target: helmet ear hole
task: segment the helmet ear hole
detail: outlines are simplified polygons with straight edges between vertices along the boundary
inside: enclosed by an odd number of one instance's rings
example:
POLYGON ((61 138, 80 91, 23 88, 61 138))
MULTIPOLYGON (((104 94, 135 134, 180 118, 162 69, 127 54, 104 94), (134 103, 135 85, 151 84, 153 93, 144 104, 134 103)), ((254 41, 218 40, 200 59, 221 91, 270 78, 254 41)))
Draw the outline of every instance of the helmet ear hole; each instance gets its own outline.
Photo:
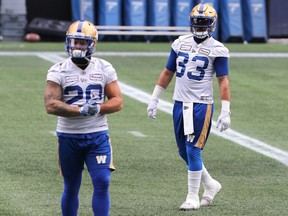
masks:
POLYGON ((84 58, 91 57, 94 52, 98 37, 98 33, 96 28, 94 24, 88 21, 84 20, 80 20, 72 23, 68 29, 66 35, 66 43, 65 41, 66 49, 66 53, 73 58, 84 58), (82 41, 82 42, 85 41, 85 43, 78 43, 82 41), (75 50, 79 50, 77 51, 75 53, 75 50))

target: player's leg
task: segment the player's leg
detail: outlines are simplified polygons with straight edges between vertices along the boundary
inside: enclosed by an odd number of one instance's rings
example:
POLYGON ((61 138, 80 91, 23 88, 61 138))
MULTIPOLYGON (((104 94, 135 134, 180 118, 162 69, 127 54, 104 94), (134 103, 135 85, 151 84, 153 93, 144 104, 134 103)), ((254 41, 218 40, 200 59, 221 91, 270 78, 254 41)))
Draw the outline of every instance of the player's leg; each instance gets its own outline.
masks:
POLYGON ((187 141, 187 137, 185 137, 186 145, 186 149, 188 161, 188 194, 186 200, 180 207, 181 210, 189 210, 198 209, 200 206, 199 197, 198 193, 199 193, 200 186, 202 173, 202 164, 201 149, 203 149, 208 138, 211 126, 211 122, 213 111, 213 105, 199 104, 196 103, 192 106, 194 107, 193 112, 193 120, 194 134, 195 136, 192 142, 187 141))
POLYGON ((97 169, 89 171, 93 185, 94 191, 93 189, 92 205, 94 216, 107 216, 109 215, 110 207, 110 202, 109 187, 110 183, 111 169, 97 169))
MULTIPOLYGON (((204 146, 209 136, 212 124, 212 118, 214 110, 214 105, 209 105, 199 104, 195 106, 196 108, 195 112, 196 118, 200 117, 197 121, 198 122, 203 122, 203 126, 199 125, 201 126, 197 130, 200 134, 199 138, 196 144, 195 145, 199 147, 204 148, 204 146), (206 118, 201 120, 201 119, 201 115, 205 117, 206 118), (202 107, 206 106, 206 108, 205 109, 202 107)), ((220 183, 211 177, 203 163, 202 165, 202 172, 201 181, 204 187, 204 192, 202 196, 201 202, 201 206, 205 206, 211 204, 216 194, 220 191, 222 187, 220 183)))
POLYGON ((189 143, 186 146, 188 158, 188 193, 185 202, 180 206, 180 210, 195 210, 199 208, 200 206, 199 197, 200 181, 201 183, 202 168, 201 149, 195 147, 189 143))
POLYGON ((211 204, 216 194, 220 191, 222 187, 220 183, 216 180, 212 178, 207 170, 203 163, 202 168, 202 172, 201 181, 204 187, 204 192, 202 196, 201 202, 201 206, 207 206, 211 204))
POLYGON ((59 155, 59 163, 64 180, 64 189, 62 195, 61 202, 62 216, 77 216, 78 209, 79 205, 79 200, 78 196, 80 188, 82 177, 82 172, 84 165, 84 158, 78 145, 77 139, 72 139, 63 137, 59 137, 59 147, 58 151, 59 155))
POLYGON ((187 138, 184 134, 183 121, 183 104, 180 102, 175 102, 173 110, 173 116, 174 128, 175 138, 178 146, 179 154, 186 163, 188 170, 188 193, 185 202, 180 206, 180 210, 189 210, 198 209, 200 206, 199 198, 198 194, 200 186, 202 161, 201 158, 201 149, 193 147, 192 143, 187 145, 187 138))
POLYGON ((94 216, 108 216, 110 209, 110 201, 109 190, 111 171, 115 169, 112 163, 112 150, 108 134, 106 133, 99 133, 91 142, 89 146, 89 150, 85 160, 90 174, 94 190, 93 189, 92 205, 94 216))
POLYGON ((181 102, 177 102, 177 100, 174 104, 173 109, 173 118, 174 130, 175 138, 178 149, 179 156, 184 160, 187 166, 188 166, 188 161, 186 149, 185 139, 183 125, 183 112, 182 108, 183 106, 181 102))
POLYGON ((77 216, 77 214, 79 206, 79 200, 78 196, 81 183, 82 175, 82 170, 81 172, 73 174, 66 175, 62 176, 64 177, 64 190, 62 194, 61 201, 62 216, 77 216))

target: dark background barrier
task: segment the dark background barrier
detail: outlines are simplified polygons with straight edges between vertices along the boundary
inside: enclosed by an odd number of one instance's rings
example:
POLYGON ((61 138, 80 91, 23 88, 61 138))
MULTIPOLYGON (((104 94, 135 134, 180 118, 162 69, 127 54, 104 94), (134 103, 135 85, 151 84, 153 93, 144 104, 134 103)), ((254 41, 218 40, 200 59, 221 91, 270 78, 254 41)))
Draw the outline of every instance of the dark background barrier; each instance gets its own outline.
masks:
MULTIPOLYGON (((286 11, 288 4, 288 0, 204 0, 142 0, 63 0, 26 0, 27 15, 26 13, 27 25, 26 31, 28 32, 35 19, 49 19, 54 22, 58 21, 71 22, 79 18, 89 19, 97 25, 131 25, 174 26, 182 26, 188 25, 188 16, 190 11, 193 6, 200 2, 211 2, 218 12, 219 17, 216 30, 213 34, 214 37, 223 42, 242 42, 246 40, 249 42, 265 42, 270 38, 282 38, 288 37, 288 14, 286 11), (145 3, 144 4, 138 16, 133 7, 141 2, 145 3)), ((128 36, 122 37, 102 36, 99 40, 132 40, 133 37, 128 36)), ((61 36, 55 36, 52 34, 46 34, 42 31, 42 39, 51 40, 57 40, 61 36)), ((0 21, 0 35, 2 30, 6 26, 2 18, 2 26, 0 21)), ((172 37, 161 37, 157 40, 168 40, 172 37)), ((62 29, 64 38, 66 29, 62 29)), ((3 12, 0 17, 5 17, 3 12)), ((0 6, 2 1, 6 0, 0 0, 0 6)), ((150 36, 153 40, 154 36, 150 36)))
POLYGON ((288 5, 288 1, 286 0, 271 0, 269 1, 268 2, 268 25, 269 31, 268 31, 270 39, 271 38, 284 38, 282 37, 288 38, 288 11, 287 13, 288 5))
POLYGON ((33 20, 34 18, 39 17, 50 19, 67 21, 71 21, 72 19, 72 15, 71 0, 26 0, 27 16, 27 21, 29 22, 33 20))

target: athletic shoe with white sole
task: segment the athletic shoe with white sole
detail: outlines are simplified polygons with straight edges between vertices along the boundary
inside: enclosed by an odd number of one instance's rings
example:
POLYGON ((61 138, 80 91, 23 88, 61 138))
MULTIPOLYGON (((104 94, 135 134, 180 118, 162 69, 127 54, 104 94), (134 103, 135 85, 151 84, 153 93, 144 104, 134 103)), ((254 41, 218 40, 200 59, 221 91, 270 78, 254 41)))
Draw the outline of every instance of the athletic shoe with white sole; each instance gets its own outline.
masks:
POLYGON ((196 210, 200 208, 200 204, 198 195, 192 194, 188 194, 185 202, 180 206, 180 210, 185 211, 187 211, 196 210))
POLYGON ((205 185, 204 186, 204 191, 200 205, 203 206, 207 206, 211 204, 216 194, 220 191, 222 187, 220 183, 217 181, 213 179, 209 184, 205 185))

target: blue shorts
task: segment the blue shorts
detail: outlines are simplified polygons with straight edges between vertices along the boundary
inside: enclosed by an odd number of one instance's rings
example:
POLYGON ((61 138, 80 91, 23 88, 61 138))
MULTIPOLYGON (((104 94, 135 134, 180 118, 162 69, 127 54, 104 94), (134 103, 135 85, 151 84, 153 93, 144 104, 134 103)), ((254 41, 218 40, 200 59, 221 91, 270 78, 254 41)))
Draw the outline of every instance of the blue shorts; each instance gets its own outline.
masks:
POLYGON ((70 174, 81 172, 84 168, 84 162, 89 170, 88 171, 96 169, 104 168, 108 168, 114 170, 113 162, 112 157, 112 149, 109 136, 108 131, 102 131, 94 133, 82 135, 84 134, 69 134, 57 133, 59 146, 58 147, 59 160, 59 164, 61 171, 64 176, 70 174))
POLYGON ((210 133, 211 126, 212 122, 212 118, 214 110, 214 105, 212 104, 206 104, 194 103, 193 115, 194 133, 195 137, 192 143, 187 141, 187 136, 184 135, 183 116, 183 103, 178 101, 175 101, 173 109, 173 115, 174 129, 175 137, 177 144, 179 150, 186 148, 186 144, 189 144, 199 148, 203 149, 210 133))

